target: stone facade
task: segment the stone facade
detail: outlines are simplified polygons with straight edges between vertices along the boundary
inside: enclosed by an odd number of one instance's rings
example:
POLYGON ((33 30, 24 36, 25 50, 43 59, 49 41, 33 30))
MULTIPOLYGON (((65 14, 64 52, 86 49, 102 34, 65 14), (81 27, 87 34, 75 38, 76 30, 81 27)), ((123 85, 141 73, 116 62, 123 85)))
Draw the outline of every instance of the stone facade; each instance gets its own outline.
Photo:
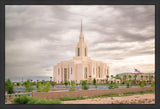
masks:
POLYGON ((68 82, 74 81, 79 84, 82 80, 87 80, 87 82, 91 82, 94 79, 96 79, 98 83, 99 82, 104 83, 106 79, 106 75, 109 75, 109 66, 107 64, 100 61, 95 61, 88 57, 88 49, 87 45, 84 40, 84 35, 82 29, 82 20, 81 22, 81 30, 79 38, 79 41, 76 48, 75 49, 75 57, 74 55, 73 59, 66 61, 62 61, 53 67, 53 81, 54 81, 59 84, 64 82, 65 80, 70 81, 68 82))

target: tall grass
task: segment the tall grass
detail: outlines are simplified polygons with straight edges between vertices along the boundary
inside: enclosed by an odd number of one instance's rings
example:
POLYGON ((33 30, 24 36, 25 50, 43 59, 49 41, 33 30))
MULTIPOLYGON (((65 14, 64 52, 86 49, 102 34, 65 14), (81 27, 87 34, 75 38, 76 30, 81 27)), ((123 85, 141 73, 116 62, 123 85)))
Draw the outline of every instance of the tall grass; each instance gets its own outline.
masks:
POLYGON ((61 104, 61 101, 57 99, 51 100, 37 98, 35 97, 33 98, 27 95, 24 95, 14 98, 14 103, 17 104, 61 104))
POLYGON ((78 100, 87 99, 84 97, 69 97, 68 96, 60 98, 61 101, 65 101, 74 100, 78 100))

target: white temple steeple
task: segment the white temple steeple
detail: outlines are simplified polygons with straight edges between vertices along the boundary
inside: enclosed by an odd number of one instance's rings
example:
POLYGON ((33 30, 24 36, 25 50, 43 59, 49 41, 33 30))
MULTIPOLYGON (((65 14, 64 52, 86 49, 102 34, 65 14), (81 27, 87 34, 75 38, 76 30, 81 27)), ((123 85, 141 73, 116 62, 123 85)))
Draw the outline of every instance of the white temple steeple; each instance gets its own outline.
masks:
POLYGON ((81 31, 80 32, 79 41, 76 48, 75 53, 76 57, 87 57, 88 55, 88 48, 85 42, 84 41, 84 37, 82 25, 82 18, 81 21, 81 31))

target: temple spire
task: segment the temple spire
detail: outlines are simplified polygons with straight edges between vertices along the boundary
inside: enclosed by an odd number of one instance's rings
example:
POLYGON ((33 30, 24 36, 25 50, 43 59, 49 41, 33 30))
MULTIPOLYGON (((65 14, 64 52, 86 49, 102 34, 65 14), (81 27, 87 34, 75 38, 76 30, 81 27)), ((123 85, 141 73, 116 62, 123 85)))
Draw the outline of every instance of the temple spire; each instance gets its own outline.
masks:
POLYGON ((82 18, 81 20, 81 33, 82 31, 82 18))

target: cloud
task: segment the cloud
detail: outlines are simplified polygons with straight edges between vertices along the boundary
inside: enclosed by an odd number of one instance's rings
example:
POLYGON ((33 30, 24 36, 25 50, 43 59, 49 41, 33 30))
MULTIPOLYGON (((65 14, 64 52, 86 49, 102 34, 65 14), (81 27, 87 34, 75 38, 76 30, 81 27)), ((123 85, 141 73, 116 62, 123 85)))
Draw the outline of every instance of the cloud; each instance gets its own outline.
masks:
POLYGON ((31 6, 23 5, 24 6, 16 5, 6 5, 5 39, 6 43, 5 50, 6 48, 6 66, 6 78, 10 78, 14 79, 20 77, 25 76, 26 78, 34 75, 35 80, 41 77, 49 77, 53 75, 53 65, 56 65, 60 61, 72 59, 75 54, 75 48, 77 45, 79 39, 80 29, 80 21, 83 17, 83 29, 85 41, 87 44, 89 52, 89 57, 95 60, 99 60, 104 62, 110 65, 111 69, 111 74, 115 74, 127 71, 131 71, 131 66, 135 66, 145 72, 155 72, 154 66, 155 44, 154 40, 155 36, 155 11, 154 5, 89 5, 85 6, 81 5, 58 5, 54 6, 50 5, 29 5, 31 6))

